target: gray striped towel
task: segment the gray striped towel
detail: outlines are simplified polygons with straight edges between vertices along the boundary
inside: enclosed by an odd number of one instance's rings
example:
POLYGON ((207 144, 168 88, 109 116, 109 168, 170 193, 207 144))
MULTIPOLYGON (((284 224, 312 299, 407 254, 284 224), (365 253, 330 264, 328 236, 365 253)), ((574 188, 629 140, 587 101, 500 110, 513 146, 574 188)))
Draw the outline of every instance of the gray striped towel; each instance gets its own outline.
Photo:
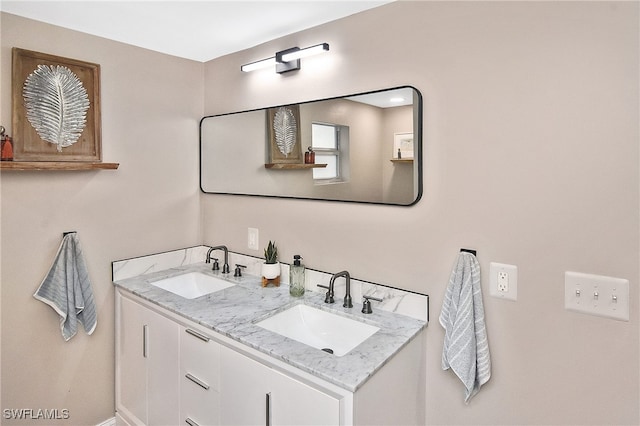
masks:
POLYGON ((465 403, 469 403, 471 399, 489 379, 491 375, 491 363, 484 317, 480 279, 480 266, 475 256, 471 253, 461 252, 453 269, 444 299, 439 321, 445 330, 445 334, 442 358, 442 370, 451 368, 463 383, 465 387, 465 403))
POLYGON ((52 266, 33 297, 52 307, 60 315, 60 324, 62 335, 65 341, 69 340, 77 333, 78 323, 81 323, 88 334, 92 334, 97 324, 97 313, 93 293, 77 235, 76 233, 69 233, 64 236, 52 266))

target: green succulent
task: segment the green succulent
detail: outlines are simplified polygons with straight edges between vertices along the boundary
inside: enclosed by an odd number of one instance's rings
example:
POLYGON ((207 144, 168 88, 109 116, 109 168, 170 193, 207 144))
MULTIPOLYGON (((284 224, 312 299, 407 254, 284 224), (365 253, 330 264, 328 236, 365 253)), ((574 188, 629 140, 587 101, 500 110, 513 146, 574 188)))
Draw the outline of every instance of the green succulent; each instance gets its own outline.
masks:
POLYGON ((269 242, 268 246, 264 249, 264 253, 265 261, 268 264, 274 264, 278 262, 278 250, 276 245, 274 241, 269 241, 269 242))

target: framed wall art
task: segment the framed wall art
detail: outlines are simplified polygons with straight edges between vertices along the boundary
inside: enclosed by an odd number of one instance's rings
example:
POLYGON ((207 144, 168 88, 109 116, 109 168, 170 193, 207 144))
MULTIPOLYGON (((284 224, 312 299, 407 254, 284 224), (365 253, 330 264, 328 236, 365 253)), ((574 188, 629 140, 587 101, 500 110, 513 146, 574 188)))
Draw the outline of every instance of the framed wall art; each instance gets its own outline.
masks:
POLYGON ((394 138, 393 153, 392 158, 403 159, 414 159, 414 140, 413 133, 395 133, 394 138))
POLYGON ((44 161, 97 162, 101 160, 100 66, 96 64, 17 48, 12 48, 12 113, 14 156, 15 161, 44 161))
POLYGON ((268 154, 267 163, 278 164, 283 164, 302 163, 301 137, 299 105, 291 105, 271 108, 267 111, 268 141, 268 154))

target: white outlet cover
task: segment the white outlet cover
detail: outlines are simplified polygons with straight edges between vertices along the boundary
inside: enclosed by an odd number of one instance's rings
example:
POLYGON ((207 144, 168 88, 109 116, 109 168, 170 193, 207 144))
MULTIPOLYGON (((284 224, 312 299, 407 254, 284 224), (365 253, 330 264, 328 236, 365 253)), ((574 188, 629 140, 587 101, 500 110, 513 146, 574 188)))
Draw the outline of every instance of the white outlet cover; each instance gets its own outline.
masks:
POLYGON ((565 274, 565 309, 572 311, 624 321, 629 321, 629 281, 625 279, 567 271, 565 274))
POLYGON ((513 265, 491 262, 490 265, 490 295, 498 298, 515 301, 517 300, 517 266, 513 265), (504 292, 499 290, 499 281, 498 275, 505 272, 508 276, 507 283, 508 281, 508 291, 504 292))
POLYGON ((256 228, 248 228, 248 248, 254 250, 259 250, 259 230, 256 228))

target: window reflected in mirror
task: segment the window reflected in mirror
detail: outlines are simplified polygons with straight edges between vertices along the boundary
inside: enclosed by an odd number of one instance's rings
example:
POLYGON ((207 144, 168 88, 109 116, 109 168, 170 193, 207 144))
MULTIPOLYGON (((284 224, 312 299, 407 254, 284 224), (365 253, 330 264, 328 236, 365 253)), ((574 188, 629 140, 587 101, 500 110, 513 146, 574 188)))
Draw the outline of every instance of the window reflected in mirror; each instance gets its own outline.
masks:
POLYGON ((328 164, 323 168, 317 168, 312 170, 312 175, 316 184, 324 184, 346 182, 349 168, 347 151, 349 150, 348 137, 348 127, 331 124, 319 123, 312 123, 312 131, 311 146, 315 156, 316 162, 322 164, 328 164))

